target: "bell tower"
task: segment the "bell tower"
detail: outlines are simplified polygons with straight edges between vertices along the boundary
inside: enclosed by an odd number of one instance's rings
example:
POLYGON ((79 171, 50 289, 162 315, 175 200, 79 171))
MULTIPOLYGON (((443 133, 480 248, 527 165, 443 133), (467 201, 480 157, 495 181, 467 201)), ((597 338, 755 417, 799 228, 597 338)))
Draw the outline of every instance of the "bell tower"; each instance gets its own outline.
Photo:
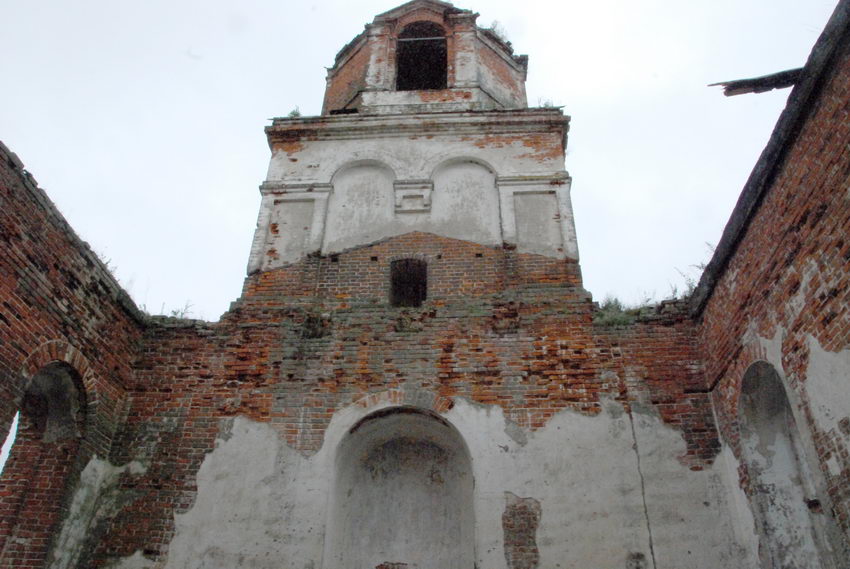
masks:
MULTIPOLYGON (((527 108, 525 88, 527 57, 514 55, 511 45, 491 31, 476 26, 477 14, 436 0, 415 0, 380 15, 340 51, 328 73, 322 116, 277 119, 266 130, 272 156, 266 181, 261 185, 262 203, 248 268, 249 275, 294 265, 311 256, 322 258, 409 234, 462 241, 522 256, 569 265, 578 282, 578 255, 570 196, 570 179, 563 165, 569 118, 556 108, 527 108)), ((392 291, 372 291, 377 296, 392 297, 392 291)))
POLYGON ((477 13, 456 8, 447 3, 427 0, 417 0, 380 15, 338 53, 334 65, 329 71, 323 114, 363 113, 368 114, 388 114, 426 112, 430 109, 446 111, 522 109, 526 107, 525 81, 528 57, 514 55, 510 45, 491 31, 476 27, 477 13))

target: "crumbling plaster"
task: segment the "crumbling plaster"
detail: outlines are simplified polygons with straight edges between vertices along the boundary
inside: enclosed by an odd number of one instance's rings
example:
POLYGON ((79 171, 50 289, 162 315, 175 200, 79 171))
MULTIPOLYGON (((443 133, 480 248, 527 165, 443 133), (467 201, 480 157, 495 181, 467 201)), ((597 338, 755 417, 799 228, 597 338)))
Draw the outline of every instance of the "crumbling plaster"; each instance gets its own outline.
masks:
MULTIPOLYGON (((773 366, 784 386, 800 441, 803 456, 812 474, 816 492, 822 496, 826 495, 826 483, 820 473, 818 452, 814 439, 816 433, 811 432, 809 418, 803 411, 808 409, 816 430, 830 435, 842 443, 846 454, 849 434, 839 425, 843 419, 850 418, 850 393, 847 389, 847 371, 850 367, 850 349, 835 353, 824 350, 814 336, 807 335, 807 345, 809 349, 808 364, 805 375, 805 381, 798 382, 797 388, 790 388, 783 364, 783 343, 787 334, 783 328, 777 327, 773 338, 754 336, 766 362, 773 366)), ((850 467, 847 463, 836 470, 834 461, 828 473, 835 475, 850 467)))
MULTIPOLYGON (((414 120, 406 116, 386 118, 394 124, 393 134, 379 130, 388 127, 388 122, 357 124, 358 119, 329 119, 337 130, 335 140, 305 140, 298 146, 273 145, 273 152, 266 178, 267 182, 308 183, 326 183, 343 165, 363 160, 378 160, 386 164, 395 174, 398 179, 429 179, 437 168, 446 161, 467 158, 486 164, 501 176, 542 175, 563 172, 564 160, 559 132, 540 130, 537 139, 499 127, 499 122, 480 122, 456 125, 456 130, 452 134, 450 118, 457 121, 458 117, 446 117, 438 115, 420 115, 414 120), (346 122, 351 122, 351 128, 374 128, 378 131, 371 136, 365 133, 346 139, 345 134, 346 122), (440 123, 448 122, 449 133, 430 128, 429 121, 440 123)), ((316 128, 306 123, 303 128, 316 128)))
MULTIPOLYGON (((787 398, 792 428, 790 441, 785 441, 775 434, 760 442, 742 431, 740 445, 744 456, 737 458, 725 451, 727 463, 738 462, 738 472, 754 469, 749 473, 754 483, 766 488, 778 484, 785 487, 789 477, 795 484, 785 492, 802 496, 792 497, 794 504, 784 506, 780 495, 766 503, 758 496, 746 496, 738 483, 732 493, 733 519, 745 536, 751 536, 750 550, 762 548, 762 555, 766 555, 763 531, 766 526, 779 540, 789 567, 809 567, 817 563, 824 567, 840 567, 844 554, 840 531, 832 519, 823 513, 831 510, 829 495, 830 477, 839 476, 847 471, 848 465, 841 462, 847 451, 847 437, 841 427, 841 420, 849 415, 850 394, 839 386, 845 385, 850 356, 848 350, 834 353, 824 350, 814 336, 807 335, 808 364, 804 374, 791 385, 784 364, 783 349, 788 333, 782 326, 775 326, 772 338, 760 336, 756 322, 752 321, 743 338, 743 344, 754 353, 760 354, 760 361, 771 366, 776 373, 787 398), (799 530, 780 520, 789 516, 799 499, 816 500, 822 505, 814 507, 810 520, 814 541, 799 537, 799 530), (819 454, 817 440, 830 442, 834 450, 825 461, 826 469, 820 467, 825 458, 819 454), (795 455, 798 466, 794 467, 789 453, 795 455), (773 465, 780 465, 778 475, 773 465), (766 469, 768 474, 760 475, 766 469)), ((737 418, 740 430, 743 417, 737 418)))
POLYGON ((261 186, 262 201, 248 268, 249 273, 285 266, 313 253, 331 254, 411 231, 422 231, 496 247, 507 244, 522 252, 578 261, 578 253, 570 194, 570 178, 564 170, 563 148, 566 119, 557 111, 532 111, 511 116, 495 116, 483 121, 476 117, 445 115, 455 129, 444 133, 442 123, 426 120, 432 117, 393 117, 394 126, 379 118, 331 118, 321 122, 279 121, 269 130, 273 153, 266 182, 261 186), (525 134, 514 132, 517 122, 526 126, 525 134), (294 142, 290 135, 307 137, 294 142))
MULTIPOLYGON (((837 352, 830 352, 824 349, 815 336, 809 336, 807 345, 809 349, 809 361, 806 373, 805 388, 813 418, 819 430, 832 436, 843 442, 845 451, 850 443, 850 381, 850 348, 837 352)), ((838 474, 842 470, 850 468, 850 464, 843 463, 838 471, 832 466, 830 474, 838 474)))
MULTIPOLYGON (((686 448, 680 433, 664 424, 653 413, 639 409, 629 413, 618 403, 609 400, 598 415, 592 416, 562 410, 544 428, 529 432, 507 421, 499 407, 478 405, 456 398, 453 408, 441 415, 459 432, 469 449, 474 479, 475 558, 478 568, 509 569, 502 525, 507 493, 535 500, 541 508, 535 542, 542 568, 644 566, 656 569, 747 568, 754 566, 750 545, 739 541, 728 521, 732 507, 727 498, 738 486, 726 476, 734 469, 718 458, 710 468, 693 472, 680 459, 686 448)), ((367 407, 354 404, 336 412, 325 434, 324 446, 312 456, 292 450, 272 425, 239 417, 223 420, 215 450, 208 454, 197 474, 197 496, 191 510, 175 516, 175 531, 165 569, 265 569, 330 567, 323 563, 325 533, 337 448, 350 429, 370 413, 392 406, 387 402, 367 407)), ((139 567, 136 556, 119 567, 139 567)))
POLYGON ((95 528, 118 512, 122 503, 133 497, 118 490, 119 477, 124 474, 132 476, 144 474, 146 466, 137 460, 121 466, 117 466, 95 455, 82 471, 68 511, 55 542, 49 567, 53 569, 69 569, 77 566, 81 556, 92 544, 92 540, 97 534, 95 528))

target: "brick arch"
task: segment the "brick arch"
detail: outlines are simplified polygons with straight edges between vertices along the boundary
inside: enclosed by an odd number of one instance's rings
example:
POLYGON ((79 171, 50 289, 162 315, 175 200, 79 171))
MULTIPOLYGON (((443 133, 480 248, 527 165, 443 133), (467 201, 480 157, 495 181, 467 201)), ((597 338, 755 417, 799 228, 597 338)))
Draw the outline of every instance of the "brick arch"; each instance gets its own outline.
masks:
POLYGON ((735 424, 737 424, 741 390, 744 379, 748 371, 759 362, 768 363, 774 367, 785 385, 787 391, 790 387, 787 383, 786 373, 782 363, 772 361, 766 347, 754 337, 745 337, 742 341, 741 348, 722 375, 718 386, 726 392, 726 410, 735 424))
POLYGON ((401 406, 410 406, 440 414, 452 409, 455 402, 451 399, 429 391, 421 390, 404 390, 396 389, 365 395, 353 402, 358 406, 365 409, 387 404, 401 406))
POLYGON ((30 353, 22 364, 20 374, 25 379, 25 383, 29 382, 37 372, 50 363, 63 362, 72 367, 78 374, 82 382, 89 407, 97 402, 97 391, 95 383, 95 374, 89 361, 78 348, 64 340, 51 340, 43 343, 30 353))
MULTIPOLYGON (((722 424, 726 425, 721 429, 721 434, 739 458, 740 450, 738 444, 738 426, 741 389, 745 375, 750 368, 758 362, 765 362, 775 366, 769 359, 765 349, 756 341, 744 342, 741 350, 720 377, 717 383, 716 395, 718 398, 715 402, 718 410, 727 418, 722 424)), ((785 378, 784 370, 780 367, 776 369, 781 378, 785 378)))
POLYGON ((451 35, 453 28, 446 20, 444 15, 428 9, 417 9, 409 12, 399 17, 393 24, 391 33, 394 38, 398 36, 408 25, 420 22, 428 22, 440 26, 444 31, 447 37, 451 35))

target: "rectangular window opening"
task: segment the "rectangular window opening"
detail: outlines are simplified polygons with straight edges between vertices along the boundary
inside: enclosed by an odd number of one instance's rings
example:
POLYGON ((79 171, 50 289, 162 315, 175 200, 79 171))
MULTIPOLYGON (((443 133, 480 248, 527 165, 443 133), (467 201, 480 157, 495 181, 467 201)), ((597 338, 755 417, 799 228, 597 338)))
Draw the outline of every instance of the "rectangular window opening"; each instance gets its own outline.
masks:
POLYGON ((393 306, 402 307, 418 307, 427 299, 427 265, 425 261, 417 259, 400 259, 391 262, 391 279, 390 302, 393 306))

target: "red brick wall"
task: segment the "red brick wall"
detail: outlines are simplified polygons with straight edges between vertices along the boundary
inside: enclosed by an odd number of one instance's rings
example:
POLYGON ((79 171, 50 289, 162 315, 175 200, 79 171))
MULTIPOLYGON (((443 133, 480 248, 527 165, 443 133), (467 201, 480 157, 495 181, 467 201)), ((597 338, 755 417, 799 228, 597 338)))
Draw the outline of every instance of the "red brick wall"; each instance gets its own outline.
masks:
POLYGON ((137 372, 138 382, 116 461, 139 459, 150 465, 146 474, 124 480, 123 490, 136 496, 102 531, 98 546, 87 554, 92 566, 142 550, 153 556, 163 553, 172 535, 174 514, 191 508, 195 496, 195 475, 206 454, 213 449, 221 419, 241 415, 273 425, 291 446, 309 454, 318 450, 335 411, 379 393, 402 389, 431 395, 429 401, 412 403, 445 411, 454 396, 502 408, 509 419, 528 429, 542 428, 553 415, 565 408, 592 415, 599 414, 603 397, 618 400, 628 408, 633 400, 655 409, 665 422, 680 430, 688 448, 682 462, 697 470, 711 463, 719 446, 697 356, 694 329, 678 305, 671 305, 633 325, 616 328, 593 325, 591 299, 581 287, 576 264, 414 232, 327 258, 313 257, 290 267, 248 277, 243 296, 216 325, 161 319, 148 330, 137 372), (387 305, 390 260, 409 255, 424 257, 429 261, 429 298, 420 308, 395 308, 387 305))
MULTIPOLYGON (((837 519, 845 534, 850 537, 850 457, 843 433, 818 431, 806 394, 809 338, 814 338, 827 351, 836 352, 850 348, 850 169, 850 50, 845 39, 833 68, 795 141, 717 284, 702 316, 701 331, 708 384, 717 386, 713 395, 723 435, 740 458, 738 435, 738 404, 741 382, 749 365, 769 357, 754 337, 769 338, 781 337, 781 370, 800 405, 805 424, 798 426, 811 431, 837 519), (832 476, 825 465, 829 459, 839 460, 842 473, 832 476)), ((742 468, 742 481, 747 475, 742 468)))
POLYGON ((420 232, 414 232, 327 257, 310 257, 303 261, 283 268, 251 275, 246 279, 243 291, 243 301, 251 302, 259 297, 286 301, 288 296, 321 296, 340 299, 374 299, 380 302, 388 302, 390 264, 392 260, 407 257, 414 257, 426 260, 428 264, 428 298, 459 298, 494 293, 508 286, 523 283, 580 285, 580 274, 578 264, 572 261, 566 262, 538 255, 519 254, 514 251, 490 247, 420 232))
POLYGON ((59 361, 68 363, 80 375, 87 403, 82 439, 45 444, 23 418, 18 439, 0 480, 0 567, 40 567, 66 505, 67 492, 92 454, 106 457, 126 406, 126 389, 131 385, 135 351, 141 327, 133 306, 108 272, 72 230, 13 154, 0 144, 0 437, 6 436, 29 379, 45 365, 59 361))
POLYGON ((481 71, 479 77, 482 83, 482 88, 489 92, 498 92, 503 91, 507 93, 516 101, 525 101, 524 83, 523 73, 518 71, 505 61, 501 55, 497 53, 487 44, 479 41, 477 54, 481 71))
POLYGON ((371 39, 367 37, 362 46, 358 47, 354 53, 341 67, 336 68, 328 83, 323 104, 323 114, 328 114, 333 110, 343 109, 361 91, 366 87, 366 76, 370 59, 372 54, 372 50, 378 48, 376 38, 371 39))
POLYGON ((680 429, 687 446, 687 452, 680 460, 696 471, 711 463, 719 451, 720 444, 713 414, 710 396, 704 382, 703 366, 695 326, 686 315, 686 301, 665 301, 656 307, 645 309, 635 324, 627 326, 595 326, 596 340, 603 369, 615 372, 619 379, 619 388, 623 399, 649 406, 665 423, 680 429))

